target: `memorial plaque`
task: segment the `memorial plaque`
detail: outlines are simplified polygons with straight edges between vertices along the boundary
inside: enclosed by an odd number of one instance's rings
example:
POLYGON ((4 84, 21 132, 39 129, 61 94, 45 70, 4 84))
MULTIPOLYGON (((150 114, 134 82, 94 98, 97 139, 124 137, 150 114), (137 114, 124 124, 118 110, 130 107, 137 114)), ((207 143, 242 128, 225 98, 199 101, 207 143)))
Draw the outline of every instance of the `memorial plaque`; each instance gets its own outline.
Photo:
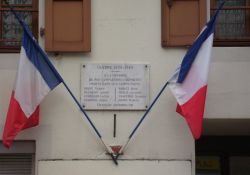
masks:
POLYGON ((87 64, 82 66, 81 85, 81 102, 82 106, 86 109, 93 110, 144 110, 147 108, 149 100, 149 69, 148 65, 144 64, 87 64))

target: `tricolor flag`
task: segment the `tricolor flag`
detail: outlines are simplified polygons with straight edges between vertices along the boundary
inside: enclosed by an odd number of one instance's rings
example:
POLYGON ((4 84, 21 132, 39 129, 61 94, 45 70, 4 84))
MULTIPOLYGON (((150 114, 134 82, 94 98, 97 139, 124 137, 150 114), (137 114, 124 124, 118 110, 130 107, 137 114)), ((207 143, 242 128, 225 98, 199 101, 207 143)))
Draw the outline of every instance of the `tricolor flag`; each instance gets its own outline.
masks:
POLYGON ((23 29, 23 34, 21 50, 18 70, 16 79, 13 91, 11 97, 3 134, 3 144, 9 148, 17 134, 22 130, 28 128, 38 125, 39 121, 39 105, 47 94, 59 84, 62 82, 62 79, 49 60, 47 56, 37 43, 26 25, 21 22, 23 29))
POLYGON ((177 68, 176 72, 169 82, 169 86, 178 103, 176 111, 182 115, 185 119, 195 139, 199 138, 201 134, 205 103, 207 87, 208 72, 209 68, 211 52, 213 43, 213 38, 216 18, 220 9, 221 9, 224 3, 222 3, 217 11, 204 28, 193 44, 189 49, 183 59, 181 65, 177 68))

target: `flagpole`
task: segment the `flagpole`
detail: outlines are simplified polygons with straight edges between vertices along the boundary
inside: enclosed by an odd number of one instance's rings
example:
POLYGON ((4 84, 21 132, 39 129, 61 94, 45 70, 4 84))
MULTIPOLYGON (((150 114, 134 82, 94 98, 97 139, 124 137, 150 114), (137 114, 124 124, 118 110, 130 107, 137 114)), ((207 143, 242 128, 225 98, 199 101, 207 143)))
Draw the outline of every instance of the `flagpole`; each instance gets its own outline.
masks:
POLYGON ((89 117, 86 112, 82 107, 72 92, 62 78, 62 83, 63 83, 66 89, 67 89, 71 96, 74 100, 80 109, 81 111, 84 115, 92 127, 93 128, 100 139, 102 143, 103 144, 110 155, 115 164, 118 165, 117 159, 114 157, 113 153, 110 152, 108 148, 108 147, 103 140, 101 135, 97 129, 94 125, 90 118, 89 117))
POLYGON ((135 127, 129 136, 129 139, 131 139, 138 128, 146 117, 150 111, 151 109, 154 105, 161 95, 162 93, 165 89, 169 83, 169 82, 168 80, 157 95, 156 97, 149 107, 141 118, 140 120, 135 127))
POLYGON ((154 105, 161 95, 168 85, 169 85, 170 81, 175 74, 164 84, 164 85, 153 101, 150 105, 149 107, 143 115, 135 127, 132 131, 128 138, 128 139, 125 145, 121 148, 116 157, 116 161, 117 160, 119 156, 127 146, 133 136, 137 130, 148 114, 151 110, 154 105))
MULTIPOLYGON (((65 87, 68 91, 71 96, 84 115, 85 117, 88 121, 101 141, 101 142, 104 146, 107 151, 110 155, 115 164, 118 165, 117 159, 115 158, 113 154, 108 148, 108 147, 103 140, 101 135, 100 133, 95 126, 91 120, 86 112, 78 101, 61 76, 56 70, 52 64, 49 60, 49 59, 44 59, 44 60, 52 69, 57 76, 61 81, 65 87)), ((25 23, 22 21, 18 15, 14 10, 7 0, 4 0, 4 1, 16 18, 21 25, 27 32, 32 39, 34 37, 28 32, 29 30, 25 27, 27 27, 25 23)), ((45 58, 47 58, 47 56, 42 49, 38 46, 37 47, 41 52, 45 58)), ((38 44, 34 42, 36 46, 38 44)), ((34 41, 33 39, 32 41, 34 41)))

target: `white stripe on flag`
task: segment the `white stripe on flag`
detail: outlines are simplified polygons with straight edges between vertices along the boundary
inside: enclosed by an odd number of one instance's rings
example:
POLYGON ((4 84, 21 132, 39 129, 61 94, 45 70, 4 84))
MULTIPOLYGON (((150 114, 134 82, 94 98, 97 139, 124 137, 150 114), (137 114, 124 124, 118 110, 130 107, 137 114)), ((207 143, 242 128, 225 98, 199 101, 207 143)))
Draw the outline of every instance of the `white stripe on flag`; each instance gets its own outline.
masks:
POLYGON ((210 36, 204 42, 199 51, 189 71, 187 76, 182 84, 176 83, 177 81, 178 76, 175 76, 173 80, 172 78, 169 86, 177 101, 179 105, 183 105, 185 103, 201 88, 207 84, 207 80, 209 67, 211 51, 211 49, 213 41, 213 34, 210 34, 210 36))
POLYGON ((19 65, 16 82, 15 89, 14 87, 15 95, 15 99, 18 101, 21 108, 27 117, 28 117, 32 114, 43 99, 48 93, 50 90, 49 86, 46 83, 42 77, 40 73, 30 61, 27 57, 26 53, 24 48, 22 47, 21 49, 19 65))

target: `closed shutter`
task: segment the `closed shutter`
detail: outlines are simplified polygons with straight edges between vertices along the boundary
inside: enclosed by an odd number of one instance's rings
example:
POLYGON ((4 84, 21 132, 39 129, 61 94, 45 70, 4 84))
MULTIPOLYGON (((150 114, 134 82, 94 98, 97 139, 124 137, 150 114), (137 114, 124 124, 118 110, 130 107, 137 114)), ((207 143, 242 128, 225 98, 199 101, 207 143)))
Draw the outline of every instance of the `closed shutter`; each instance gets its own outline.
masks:
POLYGON ((33 159, 33 155, 31 154, 0 154, 0 175, 32 175, 33 159))
POLYGON ((191 45, 202 29, 206 22, 206 0, 162 0, 162 47, 171 46, 186 46, 191 45))
POLYGON ((45 50, 49 52, 90 52, 91 48, 90 13, 91 9, 90 8, 90 0, 45 0, 45 50))

